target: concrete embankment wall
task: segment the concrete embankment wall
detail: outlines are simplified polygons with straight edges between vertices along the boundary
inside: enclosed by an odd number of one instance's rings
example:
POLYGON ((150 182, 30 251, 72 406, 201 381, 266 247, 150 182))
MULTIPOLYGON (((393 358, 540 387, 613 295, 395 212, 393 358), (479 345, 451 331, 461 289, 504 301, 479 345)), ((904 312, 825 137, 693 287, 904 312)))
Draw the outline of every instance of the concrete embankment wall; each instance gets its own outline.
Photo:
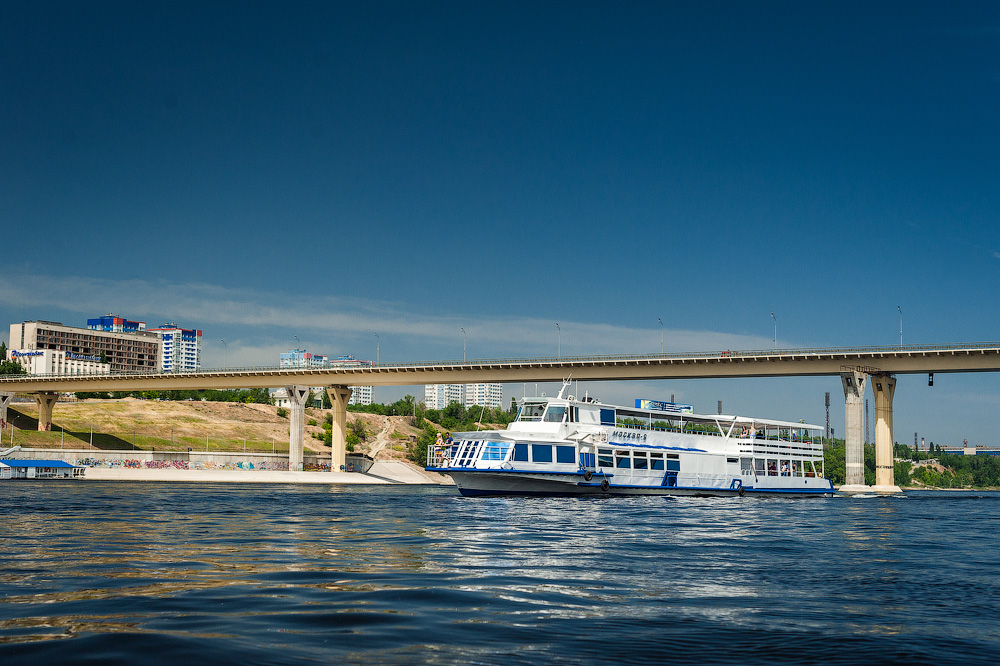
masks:
POLYGON ((368 462, 348 460, 348 471, 331 473, 329 456, 304 456, 304 472, 289 472, 287 454, 224 452, 199 452, 109 451, 85 449, 52 449, 26 448, 7 454, 10 459, 61 460, 88 468, 85 478, 98 479, 164 481, 211 481, 313 483, 359 483, 446 484, 451 482, 448 477, 426 472, 411 464, 399 461, 377 461, 372 465, 368 462))

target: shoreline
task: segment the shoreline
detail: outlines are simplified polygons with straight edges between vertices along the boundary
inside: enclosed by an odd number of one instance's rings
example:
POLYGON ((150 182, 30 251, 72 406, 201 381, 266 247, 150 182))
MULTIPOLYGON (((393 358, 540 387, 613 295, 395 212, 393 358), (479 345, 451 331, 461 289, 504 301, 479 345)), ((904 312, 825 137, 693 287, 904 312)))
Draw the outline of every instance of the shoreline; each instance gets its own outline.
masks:
POLYGON ((212 483, 282 483, 324 485, 453 485, 447 477, 426 472, 402 462, 377 462, 367 473, 353 472, 253 470, 200 470, 159 468, 88 467, 82 480, 107 481, 212 483))

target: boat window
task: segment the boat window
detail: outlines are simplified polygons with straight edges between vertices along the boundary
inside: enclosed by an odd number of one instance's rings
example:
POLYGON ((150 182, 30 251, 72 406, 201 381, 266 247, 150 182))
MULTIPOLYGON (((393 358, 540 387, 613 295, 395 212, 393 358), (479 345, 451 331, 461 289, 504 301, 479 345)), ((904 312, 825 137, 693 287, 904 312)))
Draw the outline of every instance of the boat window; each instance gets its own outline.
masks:
POLYGON ((576 451, 574 446, 556 446, 556 461, 560 463, 576 463, 576 451))
POLYGON ((633 452, 633 469, 648 469, 648 458, 645 452, 633 452))
POLYGON ((599 449, 598 456, 598 467, 613 467, 613 460, 612 451, 607 449, 599 449))
POLYGON ((651 469, 658 470, 664 470, 664 462, 661 457, 660 459, 655 458, 651 460, 651 469))
POLYGON ((627 451, 624 452, 620 451, 616 451, 615 459, 617 468, 630 468, 630 458, 627 451), (625 456, 620 454, 625 453, 625 456))
POLYGON ((814 477, 815 473, 812 461, 806 461, 802 464, 805 470, 805 476, 810 477, 814 477))
POLYGON ((528 462, 528 448, 527 444, 518 443, 514 445, 514 451, 513 455, 512 460, 517 461, 528 462))
POLYGON ((550 406, 546 412, 544 418, 544 422, 562 422, 566 419, 567 406, 550 406))
POLYGON ((777 476, 778 472, 777 459, 767 459, 767 466, 768 476, 777 476))
POLYGON ((765 459, 754 459, 755 471, 756 476, 765 476, 765 459))
POLYGON ((520 421, 540 421, 545 411, 547 403, 543 402, 544 403, 525 403, 522 407, 518 419, 520 421))
POLYGON ((789 476, 789 460, 781 460, 779 466, 781 476, 789 476))
POLYGON ((738 462, 739 462, 738 458, 727 458, 727 463, 734 464, 738 462))
POLYGON ((532 462, 539 463, 552 463, 552 445, 546 444, 531 444, 532 453, 532 462))
POLYGON ((666 469, 669 471, 680 471, 680 463, 679 459, 668 459, 666 462, 666 469))
POLYGON ((791 466, 792 476, 802 476, 802 470, 799 461, 792 461, 791 466))
POLYGON ((481 457, 482 460, 505 460, 510 447, 510 442, 487 442, 481 457))
POLYGON ((616 422, 615 417, 615 410, 611 409, 605 409, 601 408, 600 411, 600 421, 601 425, 610 425, 614 426, 616 422))

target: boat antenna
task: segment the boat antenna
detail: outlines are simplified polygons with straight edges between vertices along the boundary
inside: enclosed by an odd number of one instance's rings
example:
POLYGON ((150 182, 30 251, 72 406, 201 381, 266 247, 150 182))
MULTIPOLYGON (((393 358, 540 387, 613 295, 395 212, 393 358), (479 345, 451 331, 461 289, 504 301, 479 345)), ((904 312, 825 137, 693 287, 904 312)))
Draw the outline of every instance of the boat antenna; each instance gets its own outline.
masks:
POLYGON ((557 395, 557 399, 562 399, 567 388, 572 384, 571 375, 563 380, 563 384, 560 390, 557 395))

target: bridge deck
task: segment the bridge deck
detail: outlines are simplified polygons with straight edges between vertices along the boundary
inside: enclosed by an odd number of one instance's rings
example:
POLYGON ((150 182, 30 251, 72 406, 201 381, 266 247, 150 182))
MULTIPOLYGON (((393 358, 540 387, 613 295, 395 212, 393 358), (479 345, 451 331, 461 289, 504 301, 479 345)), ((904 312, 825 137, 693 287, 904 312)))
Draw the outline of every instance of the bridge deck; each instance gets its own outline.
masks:
POLYGON ((838 375, 848 369, 897 374, 1000 371, 1000 343, 915 346, 736 351, 672 354, 597 356, 459 361, 439 361, 375 365, 353 368, 235 368, 183 373, 137 373, 104 375, 0 376, 0 391, 35 392, 174 390, 241 388, 270 388, 289 384, 318 385, 370 385, 377 386, 486 382, 526 382, 559 381, 571 375, 575 380, 612 380, 803 376, 838 375))

